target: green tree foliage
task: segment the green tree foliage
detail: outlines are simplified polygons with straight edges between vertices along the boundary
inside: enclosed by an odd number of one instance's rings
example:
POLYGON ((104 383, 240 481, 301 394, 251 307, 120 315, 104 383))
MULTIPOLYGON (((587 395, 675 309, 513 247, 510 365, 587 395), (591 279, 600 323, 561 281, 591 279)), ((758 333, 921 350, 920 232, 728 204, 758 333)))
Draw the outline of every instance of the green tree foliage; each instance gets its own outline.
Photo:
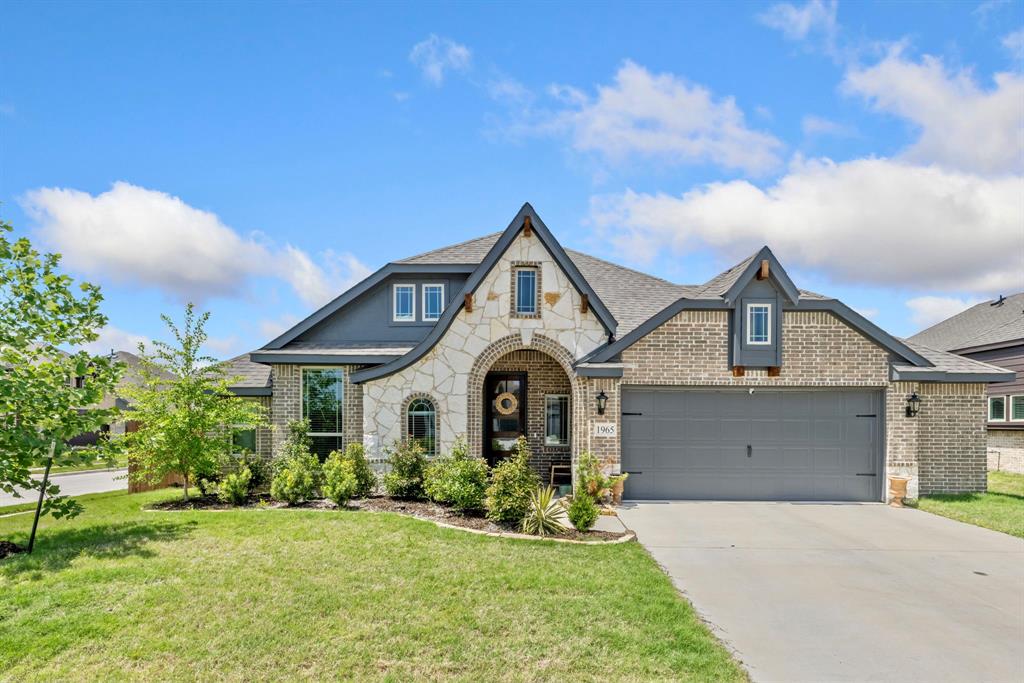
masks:
POLYGON ((132 419, 141 422, 138 431, 127 434, 122 441, 136 479, 153 482, 159 481, 169 474, 180 474, 184 483, 184 499, 188 499, 190 483, 215 475, 231 452, 232 428, 253 428, 263 423, 262 408, 255 402, 235 396, 227 389, 231 380, 224 366, 211 357, 202 355, 201 348, 207 338, 205 327, 210 313, 196 315, 192 304, 187 305, 181 327, 165 315, 161 316, 174 338, 174 343, 154 341, 152 355, 140 344, 139 384, 125 389, 133 408, 132 419))
MULTIPOLYGON (((25 238, 10 240, 11 226, 0 219, 0 490, 18 495, 17 488, 38 490, 42 484, 30 476, 31 467, 42 465, 52 450, 55 465, 70 465, 94 459, 96 451, 72 449, 66 441, 81 434, 96 431, 116 418, 116 409, 99 407, 115 388, 123 367, 105 356, 93 356, 83 350, 68 354, 63 349, 75 349, 95 340, 108 319, 98 311, 102 298, 99 288, 86 282, 75 285, 70 277, 59 272, 60 255, 38 253, 25 238)), ((82 509, 75 501, 59 496, 59 486, 50 480, 43 513, 58 517, 75 515, 82 509)))

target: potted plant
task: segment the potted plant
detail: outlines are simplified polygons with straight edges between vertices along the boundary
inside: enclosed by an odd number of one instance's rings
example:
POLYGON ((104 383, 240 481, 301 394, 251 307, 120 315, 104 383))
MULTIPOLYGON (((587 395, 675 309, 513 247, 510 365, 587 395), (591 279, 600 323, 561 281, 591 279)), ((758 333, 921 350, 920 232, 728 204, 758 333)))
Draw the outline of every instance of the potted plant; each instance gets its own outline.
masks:
POLYGON ((621 504, 625 481, 629 475, 628 471, 609 477, 608 482, 613 504, 617 505, 621 504))

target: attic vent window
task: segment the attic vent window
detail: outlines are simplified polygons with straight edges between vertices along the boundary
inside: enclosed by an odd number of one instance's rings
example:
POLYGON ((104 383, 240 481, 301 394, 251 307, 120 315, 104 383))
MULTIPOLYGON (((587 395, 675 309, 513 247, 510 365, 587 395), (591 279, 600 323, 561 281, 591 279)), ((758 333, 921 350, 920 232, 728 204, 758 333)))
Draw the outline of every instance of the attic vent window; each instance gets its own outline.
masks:
POLYGON ((517 316, 535 316, 538 312, 538 274, 536 268, 517 268, 515 273, 514 309, 517 316))
POLYGON ((751 345, 771 345, 771 311, 772 305, 767 303, 753 303, 747 305, 747 343, 751 345))

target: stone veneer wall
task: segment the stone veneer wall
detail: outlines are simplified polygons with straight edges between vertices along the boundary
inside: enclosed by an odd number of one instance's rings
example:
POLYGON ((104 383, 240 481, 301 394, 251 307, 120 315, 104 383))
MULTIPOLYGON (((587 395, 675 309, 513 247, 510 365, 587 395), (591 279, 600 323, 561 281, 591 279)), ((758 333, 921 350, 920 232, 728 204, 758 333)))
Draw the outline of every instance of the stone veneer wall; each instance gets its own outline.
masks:
MULTIPOLYGON (((439 448, 441 452, 448 450, 457 436, 466 435, 474 452, 479 454, 482 419, 479 412, 473 413, 473 404, 479 405, 483 391, 475 392, 471 402, 469 379, 476 363, 494 343, 507 338, 517 338, 517 348, 537 348, 554 357, 556 353, 573 361, 582 357, 605 342, 608 335, 592 310, 582 314, 580 295, 536 235, 528 237, 520 233, 473 293, 473 311, 461 310, 437 344, 416 363, 390 376, 363 383, 363 438, 369 454, 379 453, 382 446, 401 436, 401 422, 395 413, 410 393, 421 392, 437 398, 439 448), (512 268, 515 262, 538 262, 543 290, 539 301, 540 315, 536 318, 511 318, 512 268)), ((516 349, 507 347, 500 355, 516 349)))
POLYGON ((1024 430, 1007 430, 989 429, 987 435, 987 450, 988 470, 997 470, 1024 474, 1024 430))
MULTIPOLYGON (((286 436, 288 422, 300 419, 302 407, 301 384, 301 366, 288 364, 274 364, 272 368, 273 395, 270 402, 271 454, 275 456, 286 436)), ((362 441, 363 388, 350 382, 350 374, 362 366, 345 365, 336 367, 343 371, 343 446, 350 443, 362 441)), ((400 406, 392 406, 392 412, 397 411, 400 406)))
MULTIPOLYGON (((549 446, 545 444, 546 420, 545 396, 554 394, 570 396, 570 430, 572 426, 572 411, 574 407, 571 384, 565 369, 550 356, 540 350, 524 349, 509 352, 497 359, 489 368, 488 372, 527 372, 527 437, 532 453, 530 464, 546 485, 550 480, 550 468, 552 464, 571 465, 571 446, 549 446)), ((573 436, 570 432, 570 445, 573 436)))

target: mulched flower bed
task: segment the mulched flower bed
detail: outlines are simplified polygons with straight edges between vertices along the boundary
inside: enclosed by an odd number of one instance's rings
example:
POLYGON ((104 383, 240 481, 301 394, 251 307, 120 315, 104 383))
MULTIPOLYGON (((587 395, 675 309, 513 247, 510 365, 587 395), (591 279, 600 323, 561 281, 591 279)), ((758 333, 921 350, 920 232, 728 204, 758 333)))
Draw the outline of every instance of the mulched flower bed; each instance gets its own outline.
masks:
MULTIPOLYGON (((511 525, 498 524, 487 519, 482 512, 460 512, 452 508, 426 501, 410 501, 381 496, 351 500, 346 509, 374 512, 391 512, 488 533, 520 533, 519 528, 511 525)), ((324 499, 312 500, 293 506, 272 499, 265 494, 251 498, 244 505, 236 506, 221 502, 216 496, 203 496, 193 497, 188 501, 177 499, 155 503, 149 508, 155 510, 226 510, 238 508, 276 509, 281 508, 327 510, 337 509, 336 504, 324 499)), ((585 533, 568 527, 565 532, 552 537, 580 541, 610 541, 619 539, 628 534, 594 530, 585 533)))
POLYGON ((0 560, 18 553, 26 552, 26 548, 8 541, 0 540, 0 560))

